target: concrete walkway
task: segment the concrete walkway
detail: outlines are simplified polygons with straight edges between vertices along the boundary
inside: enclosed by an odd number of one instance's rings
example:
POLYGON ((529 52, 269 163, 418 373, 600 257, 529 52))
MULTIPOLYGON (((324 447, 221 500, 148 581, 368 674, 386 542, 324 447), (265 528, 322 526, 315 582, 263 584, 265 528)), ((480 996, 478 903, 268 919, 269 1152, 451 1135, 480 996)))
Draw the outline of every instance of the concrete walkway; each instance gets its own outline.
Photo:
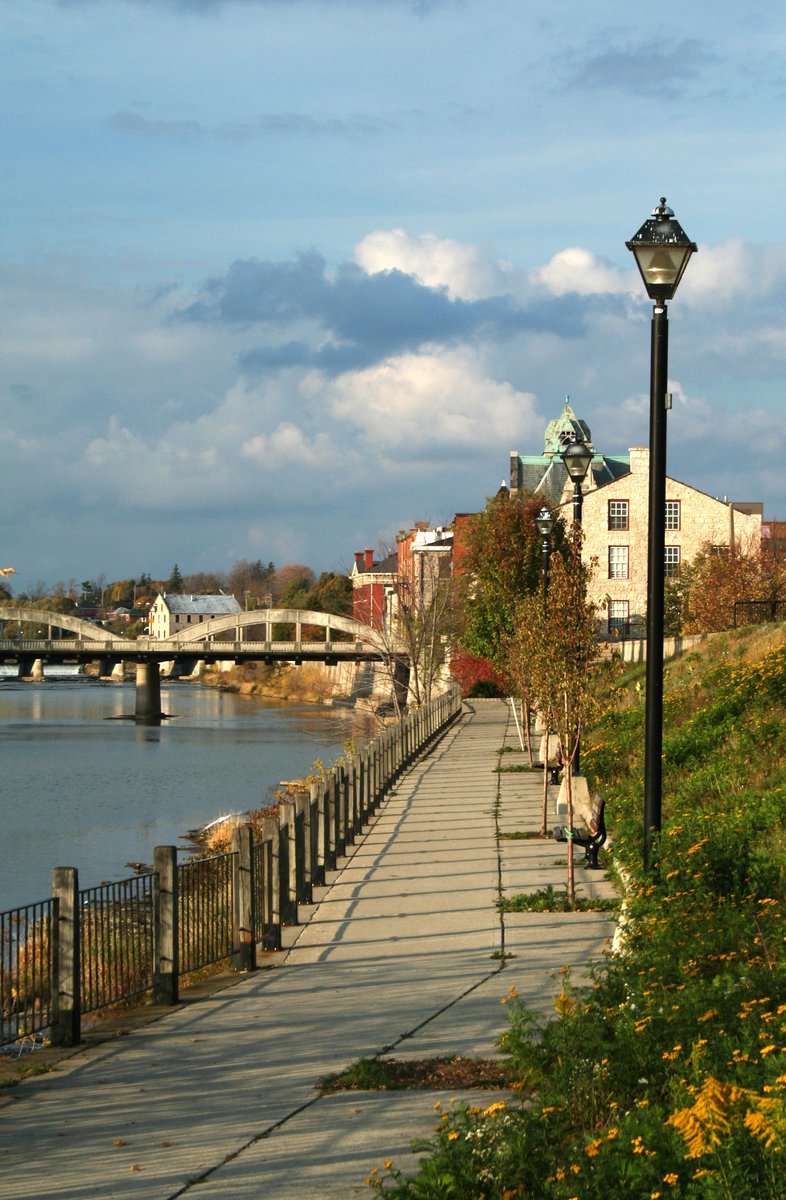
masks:
MULTIPOLYGON (((550 841, 498 839, 498 834, 540 828, 540 774, 496 773, 497 764, 523 760, 520 754, 497 755, 503 744, 518 745, 508 706, 500 701, 476 701, 429 756, 411 770, 291 935, 291 948, 274 957, 272 965, 226 989, 175 1009, 152 1025, 62 1059, 55 1070, 8 1092, 0 1109, 0 1198, 11 1200, 172 1200, 191 1190, 202 1200, 341 1200, 371 1194, 364 1183, 371 1169, 391 1157, 403 1171, 415 1167, 409 1141, 434 1129, 436 1101, 448 1107, 453 1094, 406 1092, 356 1093, 317 1098, 314 1081, 364 1056, 496 1055, 495 1041, 506 1025, 502 1001, 512 985, 529 1004, 548 1012, 558 986, 552 974, 565 964, 580 969, 600 955, 612 929, 604 914, 497 914, 497 895, 565 883, 565 847, 550 841)), ((603 875, 576 870, 580 889, 612 894, 603 875)))

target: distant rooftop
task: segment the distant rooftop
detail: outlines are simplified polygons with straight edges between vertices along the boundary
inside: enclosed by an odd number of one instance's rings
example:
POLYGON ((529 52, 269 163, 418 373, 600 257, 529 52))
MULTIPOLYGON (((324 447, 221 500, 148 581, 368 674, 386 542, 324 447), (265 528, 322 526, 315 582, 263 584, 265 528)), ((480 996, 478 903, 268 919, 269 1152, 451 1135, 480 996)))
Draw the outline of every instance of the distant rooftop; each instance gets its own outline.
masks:
POLYGON ((242 610, 234 595, 226 595, 222 593, 217 595, 187 595, 162 593, 162 598, 168 609, 174 615, 191 615, 212 616, 236 613, 242 610))

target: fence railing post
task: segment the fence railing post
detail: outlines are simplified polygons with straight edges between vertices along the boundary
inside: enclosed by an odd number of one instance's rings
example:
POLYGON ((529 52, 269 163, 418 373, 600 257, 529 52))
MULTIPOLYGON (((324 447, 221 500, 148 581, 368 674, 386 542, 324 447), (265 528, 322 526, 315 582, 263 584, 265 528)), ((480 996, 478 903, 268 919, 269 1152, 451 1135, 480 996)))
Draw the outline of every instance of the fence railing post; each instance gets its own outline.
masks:
POLYGON ((281 838, 279 821, 275 816, 263 818, 261 832, 263 841, 270 845, 269 860, 269 878, 266 882, 265 895, 269 902, 269 911, 265 915, 265 950, 280 950, 282 945, 281 932, 281 887, 280 876, 281 872, 280 845, 281 838))
POLYGON ((178 1003, 179 991, 179 953, 177 849, 173 846, 156 846, 154 850, 154 870, 156 874, 154 909, 154 944, 153 1003, 159 1005, 172 1005, 178 1003))
POLYGON ((312 885, 324 886, 325 881, 325 807, 324 788, 321 782, 311 783, 310 790, 312 860, 312 885))
POLYGON ((279 819, 280 829, 279 844, 280 866, 280 899, 281 925, 298 925, 297 890, 297 871, 295 807, 293 801, 280 801, 279 806, 279 819))
POLYGON ((253 834, 250 826, 235 827, 232 833, 231 847, 233 854, 233 967, 238 970, 252 970, 256 969, 255 919, 254 908, 255 898, 252 842, 253 834))
POLYGON ((73 868, 54 868, 52 874, 52 894, 55 901, 52 929, 54 940, 53 952, 52 1011, 51 1040, 54 1045, 63 1047, 77 1045, 81 1039, 80 950, 78 872, 73 868))

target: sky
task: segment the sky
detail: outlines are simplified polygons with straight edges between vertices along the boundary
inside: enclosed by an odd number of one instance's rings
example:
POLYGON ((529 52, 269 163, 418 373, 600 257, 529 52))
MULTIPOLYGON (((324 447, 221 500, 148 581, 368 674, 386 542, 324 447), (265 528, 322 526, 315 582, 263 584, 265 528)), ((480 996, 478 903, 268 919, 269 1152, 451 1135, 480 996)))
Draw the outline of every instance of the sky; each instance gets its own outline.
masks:
POLYGON ((670 306, 668 474, 721 498, 764 501, 766 517, 786 520, 783 465, 786 368, 786 16, 778 6, 717 0, 710 11, 697 0, 646 5, 508 0, 0 0, 0 162, 0 473, 3 514, 0 566, 15 568, 14 591, 70 580, 229 570, 238 559, 307 563, 316 570, 349 570, 355 550, 384 543, 418 519, 440 524, 481 507, 508 474, 509 452, 541 453, 545 424, 559 413, 567 394, 603 454, 648 443, 650 305, 626 244, 664 194, 698 249, 670 306))

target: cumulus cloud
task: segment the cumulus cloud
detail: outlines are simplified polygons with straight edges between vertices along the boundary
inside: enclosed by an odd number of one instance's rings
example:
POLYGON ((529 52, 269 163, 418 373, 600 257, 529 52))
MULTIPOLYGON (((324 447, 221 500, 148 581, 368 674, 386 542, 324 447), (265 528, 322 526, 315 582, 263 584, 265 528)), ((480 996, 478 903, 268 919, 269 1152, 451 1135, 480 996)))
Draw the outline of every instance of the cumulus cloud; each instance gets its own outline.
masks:
POLYGON ((400 271, 413 277, 426 287, 446 290, 450 298, 472 300, 507 294, 516 288, 515 274, 510 264, 498 260, 489 249, 469 243, 462 243, 429 233, 413 237, 401 228, 388 230, 375 230, 362 239, 355 247, 354 260, 370 275, 382 272, 400 271))
POLYGON ((386 455, 395 452, 442 453, 446 447, 466 449, 505 445, 523 430, 536 427, 534 395, 517 391, 510 383, 487 376, 475 352, 465 347, 461 350, 403 355, 362 371, 347 373, 329 383, 323 391, 332 415, 360 431, 368 443, 386 455))
POLYGON ((571 294, 587 296, 602 294, 617 294, 629 291, 634 280, 634 273, 625 273, 607 263, 601 261, 589 251, 580 247, 569 247, 555 254, 546 265, 531 272, 530 278, 534 283, 543 287, 556 297, 571 294))
MULTIPOLYGON (((355 263, 345 263, 329 276, 324 258, 312 250, 289 262, 237 261, 223 277, 208 281, 198 298, 181 311, 182 321, 261 326, 267 336, 263 342, 243 352, 243 367, 249 371, 267 370, 276 365, 316 367, 335 374, 371 365, 394 354, 417 350, 432 344, 455 345, 471 339, 499 341, 527 331, 549 332, 561 337, 576 338, 583 330, 584 310, 575 295, 545 297, 541 294, 525 304, 506 294, 467 299, 452 294, 446 285, 433 286, 398 268, 369 272, 355 263), (310 336, 302 336, 303 323, 310 323, 310 336), (295 326, 300 326, 300 336, 290 336, 295 326)), ((466 288, 474 265, 483 261, 483 255, 470 245, 465 252, 455 243, 445 243, 452 263, 464 262, 466 288)), ((431 278, 445 271, 445 260, 436 243, 421 239, 431 260, 431 278)), ((376 238, 374 255, 381 261, 381 239, 376 238)), ((369 244, 362 256, 370 261, 373 247, 369 244)), ((405 248, 406 237, 391 242, 405 248)))

